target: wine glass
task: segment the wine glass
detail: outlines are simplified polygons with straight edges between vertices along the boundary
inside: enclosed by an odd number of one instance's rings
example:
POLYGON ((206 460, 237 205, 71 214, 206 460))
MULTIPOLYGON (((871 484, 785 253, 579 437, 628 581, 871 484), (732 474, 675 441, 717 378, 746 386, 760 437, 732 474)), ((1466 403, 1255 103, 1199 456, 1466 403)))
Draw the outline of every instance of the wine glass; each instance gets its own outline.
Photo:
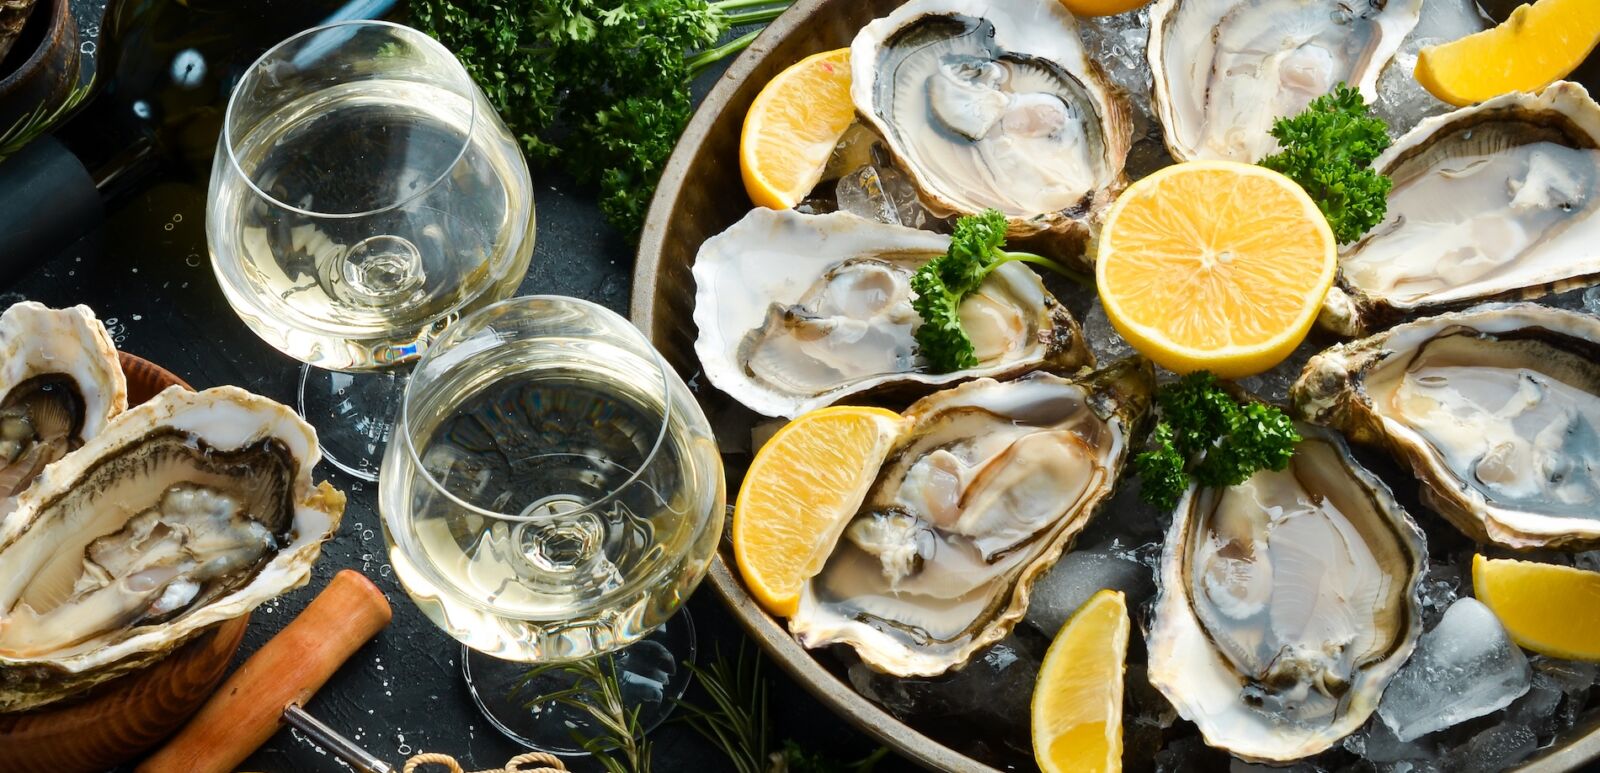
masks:
POLYGON ((519 146, 460 63, 442 45, 417 30, 383 21, 352 21, 327 25, 296 34, 266 52, 247 70, 230 97, 211 177, 207 227, 212 264, 227 300, 252 331, 277 349, 303 362, 300 412, 317 427, 326 459, 352 475, 372 480, 405 384, 397 367, 415 361, 439 333, 468 310, 510 296, 526 273, 534 243, 532 183, 519 146))
POLYGON ((465 645, 463 666, 474 697, 496 727, 527 746, 557 753, 580 753, 571 732, 585 723, 583 714, 537 698, 562 685, 548 683, 518 690, 529 663, 569 662, 614 652, 618 680, 646 730, 664 717, 688 680, 679 664, 693 658, 693 634, 686 614, 674 616, 708 569, 724 522, 725 494, 721 458, 707 420, 687 387, 642 334, 624 318, 588 301, 554 296, 529 296, 503 301, 466 316, 443 333, 415 366, 380 474, 379 497, 390 561, 402 586, 430 620, 465 645))

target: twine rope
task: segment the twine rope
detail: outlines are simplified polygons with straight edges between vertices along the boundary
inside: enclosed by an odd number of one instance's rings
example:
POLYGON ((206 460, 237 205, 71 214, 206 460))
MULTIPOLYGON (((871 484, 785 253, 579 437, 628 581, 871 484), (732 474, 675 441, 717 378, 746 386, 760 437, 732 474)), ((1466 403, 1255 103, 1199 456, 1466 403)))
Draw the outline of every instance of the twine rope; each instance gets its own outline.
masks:
MULTIPOLYGON (((473 773, 566 773, 567 769, 560 759, 550 754, 539 752, 528 752, 512 758, 501 768, 491 768, 473 773), (525 765, 538 765, 538 767, 522 767, 525 765)), ((438 753, 422 753, 411 757, 404 765, 403 773, 417 773, 418 769, 426 765, 436 765, 444 767, 448 773, 465 773, 458 761, 449 755, 438 753)))

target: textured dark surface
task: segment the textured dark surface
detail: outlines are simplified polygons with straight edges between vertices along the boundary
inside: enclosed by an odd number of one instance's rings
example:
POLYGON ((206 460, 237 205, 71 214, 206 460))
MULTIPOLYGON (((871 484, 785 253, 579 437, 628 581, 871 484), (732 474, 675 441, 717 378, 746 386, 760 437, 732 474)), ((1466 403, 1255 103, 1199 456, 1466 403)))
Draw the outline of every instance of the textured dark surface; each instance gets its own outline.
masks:
MULTIPOLYGON (((205 181, 172 175, 112 210, 103 228, 3 289, 0 306, 28 297, 55 306, 83 303, 91 306, 111 330, 119 347, 165 366, 197 388, 231 383, 293 405, 300 366, 254 337, 228 308, 211 273, 204 232, 205 181)), ((393 764, 423 750, 455 754, 468 770, 499 765, 521 750, 490 727, 473 706, 460 676, 460 646, 437 630, 413 606, 395 582, 387 562, 377 513, 375 485, 354 481, 325 464, 317 472, 350 495, 343 526, 325 547, 310 584, 257 611, 238 657, 246 657, 286 624, 340 568, 355 568, 375 580, 396 610, 393 624, 351 660, 310 703, 311 712, 393 764)), ((627 313, 633 248, 602 221, 593 196, 563 179, 539 175, 535 192, 538 226, 536 257, 520 292, 568 294, 593 300, 621 313, 627 313)), ((794 737, 802 746, 847 760, 862 757, 875 746, 812 699, 803 689, 769 666, 777 738, 794 737)), ((656 771, 720 771, 733 769, 717 749, 680 724, 670 723, 651 733, 656 771)), ((283 730, 251 758, 242 769, 274 772, 340 770, 346 766, 283 730)), ((689 602, 699 634, 702 665, 719 649, 731 655, 740 648, 744 636, 706 585, 689 602)), ((80 15, 91 19, 101 2, 78 0, 80 15)), ((569 763, 574 770, 596 769, 587 759, 569 763)), ((889 759, 879 770, 910 766, 889 759)), ((705 702, 696 686, 687 697, 705 702)), ((696 90, 703 95, 715 72, 696 90)))

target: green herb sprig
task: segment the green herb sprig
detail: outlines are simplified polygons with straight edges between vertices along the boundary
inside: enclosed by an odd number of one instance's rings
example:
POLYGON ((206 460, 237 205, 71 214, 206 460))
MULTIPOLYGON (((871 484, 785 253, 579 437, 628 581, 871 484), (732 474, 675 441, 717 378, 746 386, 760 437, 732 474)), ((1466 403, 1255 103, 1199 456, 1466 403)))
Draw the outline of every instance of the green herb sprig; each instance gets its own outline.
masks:
POLYGON ((972 341, 961 325, 959 306, 964 298, 976 291, 990 273, 1005 263, 1019 261, 1040 265, 1086 285, 1091 281, 1045 257, 1025 252, 1009 252, 1002 249, 1006 243, 1006 218, 1000 211, 990 209, 980 214, 960 218, 955 225, 947 253, 923 265, 910 278, 910 287, 917 294, 912 306, 922 319, 914 334, 921 354, 928 362, 930 370, 941 373, 975 367, 978 363, 972 341))
POLYGON ((1260 403, 1239 403, 1206 371, 1188 374, 1179 381, 1162 387, 1157 396, 1161 416, 1149 438, 1150 449, 1135 456, 1134 465, 1141 479, 1141 499, 1161 509, 1171 509, 1189 485, 1191 478, 1204 487, 1237 486, 1260 469, 1281 470, 1287 466, 1300 439, 1291 419, 1278 408, 1260 403))
POLYGON ((418 0, 411 4, 413 23, 452 49, 520 140, 534 165, 558 164, 581 183, 600 187, 600 206, 608 221, 631 238, 637 235, 667 159, 692 112, 691 81, 713 63, 748 46, 755 32, 716 46, 717 41, 733 27, 770 21, 785 9, 788 0, 418 0))
POLYGON ((651 769, 652 749, 638 718, 638 706, 630 710, 623 701, 614 661, 608 657, 573 662, 535 665, 525 673, 519 686, 524 686, 541 676, 552 673, 564 673, 573 678, 573 686, 534 698, 543 701, 553 701, 586 713, 594 720, 595 734, 589 735, 574 732, 574 738, 607 773, 649 773, 651 769))
POLYGON ((1369 166, 1390 144, 1386 123, 1372 114, 1359 91, 1340 83, 1328 94, 1314 99, 1302 113, 1276 121, 1271 131, 1282 150, 1260 161, 1260 165, 1284 174, 1305 189, 1324 214, 1339 243, 1354 242, 1384 220, 1392 181, 1369 166))

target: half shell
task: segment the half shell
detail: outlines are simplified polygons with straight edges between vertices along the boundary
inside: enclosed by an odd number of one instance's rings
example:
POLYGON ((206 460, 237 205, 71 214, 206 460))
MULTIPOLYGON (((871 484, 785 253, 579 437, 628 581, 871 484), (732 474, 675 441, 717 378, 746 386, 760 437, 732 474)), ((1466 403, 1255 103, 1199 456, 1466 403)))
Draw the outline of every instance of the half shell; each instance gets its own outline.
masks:
POLYGON ((1197 723, 1207 743, 1249 760, 1283 762, 1319 753, 1361 726, 1376 709, 1385 686, 1412 652, 1422 628, 1418 586, 1427 563, 1423 536, 1381 481, 1358 465, 1336 434, 1308 425, 1297 427, 1304 438, 1285 472, 1261 471, 1242 484, 1224 489, 1191 488, 1180 502, 1167 535, 1159 573, 1160 591, 1149 636, 1148 677, 1183 717, 1197 723))
POLYGON ((13 305, 0 315, 0 499, 0 516, 15 503, 10 499, 23 490, 48 465, 101 432, 112 418, 127 408, 127 385, 110 335, 86 305, 57 310, 27 300, 13 305))
POLYGON ((1358 89, 1370 104, 1374 100, 1378 76, 1419 19, 1423 0, 1158 0, 1150 8, 1151 30, 1147 53, 1153 75, 1153 104, 1172 157, 1177 160, 1222 159, 1253 163, 1275 151, 1278 145, 1270 133, 1274 120, 1302 112, 1312 99, 1327 93, 1341 81, 1358 89))
POLYGON ((861 29, 851 46, 852 97, 860 118, 883 137, 890 151, 915 182, 926 205, 940 214, 975 214, 991 207, 1007 214, 1009 237, 1030 241, 1035 248, 1086 266, 1091 259, 1082 251, 1091 227, 1126 184, 1123 168, 1132 140, 1131 114, 1122 96, 1085 52, 1073 15, 1058 3, 1033 0, 913 0, 861 29))
POLYGON ((1379 446, 1410 467, 1422 484, 1423 501, 1471 537, 1515 548, 1600 546, 1600 318, 1527 303, 1487 305, 1403 324, 1379 335, 1337 346, 1313 358, 1290 393, 1299 414, 1337 427, 1354 440, 1379 446))
POLYGON ((160 659, 195 635, 306 582, 320 545, 338 525, 345 498, 325 483, 313 488, 310 475, 319 454, 313 430, 285 406, 230 386, 195 393, 174 386, 147 403, 123 413, 101 433, 47 469, 0 524, 0 711, 22 710, 48 704, 160 659))
POLYGON ((1004 637, 1026 611, 1031 583, 1059 558, 1113 488, 1128 454, 1131 434, 1147 413, 1154 387, 1154 372, 1148 361, 1132 357, 1076 381, 1037 372, 1007 383, 984 379, 930 395, 907 409, 904 431, 877 472, 861 506, 818 575, 807 581, 789 628, 803 646, 814 648, 836 643, 848 644, 871 668, 901 676, 933 676, 962 666, 972 655, 1004 637))
POLYGON ((1002 264, 960 308, 963 324, 974 342, 979 363, 976 368, 948 373, 927 372, 912 334, 921 320, 911 306, 910 276, 924 263, 946 253, 949 237, 925 231, 874 222, 846 213, 810 215, 759 208, 702 245, 692 270, 696 283, 694 320, 699 332, 694 348, 711 383, 753 410, 771 416, 791 417, 863 392, 893 388, 922 390, 975 377, 1003 377, 1042 366, 1070 370, 1093 362, 1076 322, 1044 287, 1038 275, 1021 263, 1002 264))
POLYGON ((1346 335, 1360 335, 1407 317, 1494 299, 1524 299, 1600 282, 1600 135, 1600 106, 1577 84, 1559 81, 1539 94, 1513 93, 1421 122, 1375 161, 1375 168, 1394 179, 1385 221, 1361 240, 1341 250, 1339 292, 1331 294, 1322 318, 1323 325, 1346 335))

